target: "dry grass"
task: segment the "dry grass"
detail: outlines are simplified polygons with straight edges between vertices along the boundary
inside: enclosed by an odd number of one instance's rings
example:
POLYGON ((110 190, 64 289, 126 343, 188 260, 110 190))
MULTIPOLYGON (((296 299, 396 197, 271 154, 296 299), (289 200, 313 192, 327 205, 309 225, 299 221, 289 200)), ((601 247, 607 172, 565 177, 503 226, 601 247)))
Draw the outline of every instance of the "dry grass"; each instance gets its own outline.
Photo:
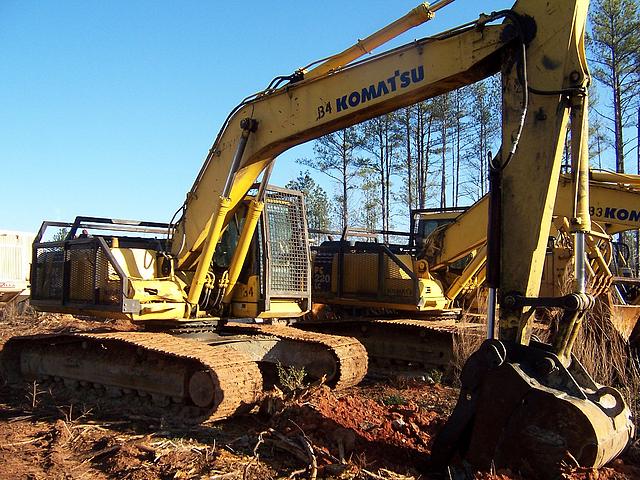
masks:
POLYGON ((480 315, 472 312, 486 312, 487 308, 487 299, 486 295, 483 290, 477 290, 476 297, 472 303, 474 306, 467 309, 463 312, 461 321, 465 323, 477 323, 482 325, 481 331, 484 333, 480 336, 477 332, 473 332, 469 330, 463 330, 454 336, 452 369, 451 376, 455 384, 459 384, 460 373, 469 356, 477 350, 485 339, 487 327, 486 329, 487 320, 484 314, 480 315))
POLYGON ((637 359, 637 354, 632 347, 615 328, 611 320, 613 313, 605 303, 598 301, 595 308, 587 314, 580 333, 573 348, 573 353, 597 383, 612 386, 619 389, 625 398, 636 418, 640 412, 640 403, 638 395, 640 391, 640 370, 637 359))
MULTIPOLYGON (((584 317, 581 329, 573 347, 572 353, 580 361, 587 371, 597 383, 614 387, 620 390, 636 418, 640 412, 640 403, 639 399, 640 387, 640 370, 638 363, 637 352, 624 336, 616 329, 615 324, 623 323, 615 317, 618 313, 610 307, 611 303, 603 294, 597 297, 595 306, 584 317)), ((567 268, 564 275, 561 288, 562 293, 568 293, 573 289, 574 275, 571 269, 567 268)), ((593 289, 590 284, 587 290, 593 293, 593 289)))
POLYGON ((19 322, 33 322, 33 319, 37 317, 35 310, 29 304, 29 300, 19 302, 13 301, 0 305, 0 324, 15 324, 19 322))
MULTIPOLYGON (((637 419, 640 414, 640 369, 637 353, 624 337, 617 331, 612 320, 615 311, 611 310, 605 302, 599 300, 591 311, 587 313, 573 348, 573 353, 597 383, 614 387, 620 390, 637 419)), ((455 337, 452 375, 457 382, 462 368, 468 357, 475 352, 484 340, 484 336, 464 331, 455 337)), ((533 332, 543 341, 548 341, 554 330, 554 325, 559 316, 559 312, 545 312, 542 322, 551 328, 544 330, 537 330, 533 332)), ((479 322, 486 326, 486 318, 466 312, 463 316, 464 321, 479 322)))
POLYGON ((11 301, 10 303, 0 306, 0 322, 6 322, 15 321, 18 316, 18 311, 15 304, 11 301))
MULTIPOLYGON (((470 332, 466 330, 463 330, 454 336, 451 378, 456 386, 459 386, 459 380, 461 371, 469 356, 477 350, 485 339, 485 336, 470 332)), ((483 331, 486 331, 486 317, 474 315, 473 318, 463 314, 463 322, 479 322, 483 324, 483 331)))

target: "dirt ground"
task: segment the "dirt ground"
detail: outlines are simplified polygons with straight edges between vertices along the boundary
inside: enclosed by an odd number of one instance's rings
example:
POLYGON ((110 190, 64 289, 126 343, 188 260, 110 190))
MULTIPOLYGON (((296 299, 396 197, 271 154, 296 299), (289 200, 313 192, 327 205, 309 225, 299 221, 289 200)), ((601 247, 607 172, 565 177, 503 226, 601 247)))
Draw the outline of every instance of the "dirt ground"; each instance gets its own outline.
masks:
MULTIPOLYGON (((147 418, 120 418, 112 412, 95 411, 82 404, 56 402, 51 393, 33 384, 18 390, 0 386, 0 479, 186 479, 199 478, 215 480, 230 479, 328 478, 343 479, 412 479, 449 478, 425 473, 431 444, 458 398, 456 389, 448 386, 391 380, 376 383, 366 381, 360 386, 337 392, 321 387, 306 392, 294 399, 267 402, 261 410, 223 422, 183 428, 168 427, 160 421, 147 418), (275 406, 276 413, 265 414, 275 406)), ((0 346, 12 335, 104 327, 104 323, 78 319, 70 316, 46 314, 5 315, 0 320, 0 346)), ((640 449, 634 447, 612 465, 597 471, 569 471, 563 478, 580 479, 640 479, 640 449)), ((508 471, 476 473, 473 478, 506 480, 523 478, 508 471)), ((108 328, 129 329, 127 322, 109 322, 108 328)))

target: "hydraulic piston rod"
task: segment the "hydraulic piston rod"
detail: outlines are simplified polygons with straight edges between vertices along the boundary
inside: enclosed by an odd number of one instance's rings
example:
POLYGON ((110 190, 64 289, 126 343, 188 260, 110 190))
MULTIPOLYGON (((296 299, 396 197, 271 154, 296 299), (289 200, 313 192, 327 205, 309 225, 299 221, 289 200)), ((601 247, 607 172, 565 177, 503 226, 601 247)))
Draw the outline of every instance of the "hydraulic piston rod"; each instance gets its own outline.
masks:
POLYGON ((257 121, 253 119, 246 119, 241 122, 242 133, 232 163, 232 167, 229 171, 220 199, 219 209, 214 219, 212 219, 203 250, 200 256, 195 274, 192 281, 187 300, 189 307, 185 313, 186 318, 190 317, 194 307, 198 302, 209 271, 209 267, 222 232, 225 218, 231 206, 231 202, 229 196, 234 176, 241 162, 248 139, 249 135, 257 129, 257 121))
POLYGON ((435 12, 445 6, 453 2, 455 0, 440 0, 431 5, 425 2, 417 6, 404 16, 379 30, 340 53, 330 57, 320 65, 305 73, 305 79, 314 78, 325 74, 344 66, 357 59, 414 27, 422 24, 434 18, 435 12))
POLYGON ((244 263, 259 220, 264 209, 264 200, 267 186, 275 161, 274 159, 266 168, 255 199, 249 202, 248 210, 240 237, 233 255, 229 270, 229 282, 227 286, 223 302, 230 303, 233 293, 233 288, 237 282, 244 263))

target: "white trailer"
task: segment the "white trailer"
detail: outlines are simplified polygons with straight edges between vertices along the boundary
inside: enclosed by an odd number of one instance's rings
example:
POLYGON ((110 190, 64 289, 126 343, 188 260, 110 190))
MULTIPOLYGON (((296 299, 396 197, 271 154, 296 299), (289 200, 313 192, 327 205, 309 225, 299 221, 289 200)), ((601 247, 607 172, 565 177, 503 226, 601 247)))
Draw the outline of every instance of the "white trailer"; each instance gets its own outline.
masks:
POLYGON ((0 230, 0 306, 4 305, 10 302, 20 302, 27 299, 30 293, 29 286, 30 269, 32 252, 32 244, 35 237, 34 233, 0 230))

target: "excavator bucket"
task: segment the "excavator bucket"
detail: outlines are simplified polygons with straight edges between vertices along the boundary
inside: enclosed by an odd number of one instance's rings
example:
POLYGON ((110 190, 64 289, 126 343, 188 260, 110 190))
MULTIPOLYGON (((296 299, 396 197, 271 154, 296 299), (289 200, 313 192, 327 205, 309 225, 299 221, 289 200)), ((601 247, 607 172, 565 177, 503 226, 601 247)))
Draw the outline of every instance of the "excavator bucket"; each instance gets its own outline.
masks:
POLYGON ((555 478, 564 467, 600 467, 621 453, 633 437, 634 429, 630 411, 618 390, 596 384, 576 358, 572 356, 570 365, 566 368, 548 345, 534 342, 527 346, 486 339, 478 351, 471 356, 463 368, 461 379, 462 385, 459 400, 444 429, 436 440, 432 452, 432 461, 441 467, 462 459, 479 469, 510 468, 532 478, 555 478))

